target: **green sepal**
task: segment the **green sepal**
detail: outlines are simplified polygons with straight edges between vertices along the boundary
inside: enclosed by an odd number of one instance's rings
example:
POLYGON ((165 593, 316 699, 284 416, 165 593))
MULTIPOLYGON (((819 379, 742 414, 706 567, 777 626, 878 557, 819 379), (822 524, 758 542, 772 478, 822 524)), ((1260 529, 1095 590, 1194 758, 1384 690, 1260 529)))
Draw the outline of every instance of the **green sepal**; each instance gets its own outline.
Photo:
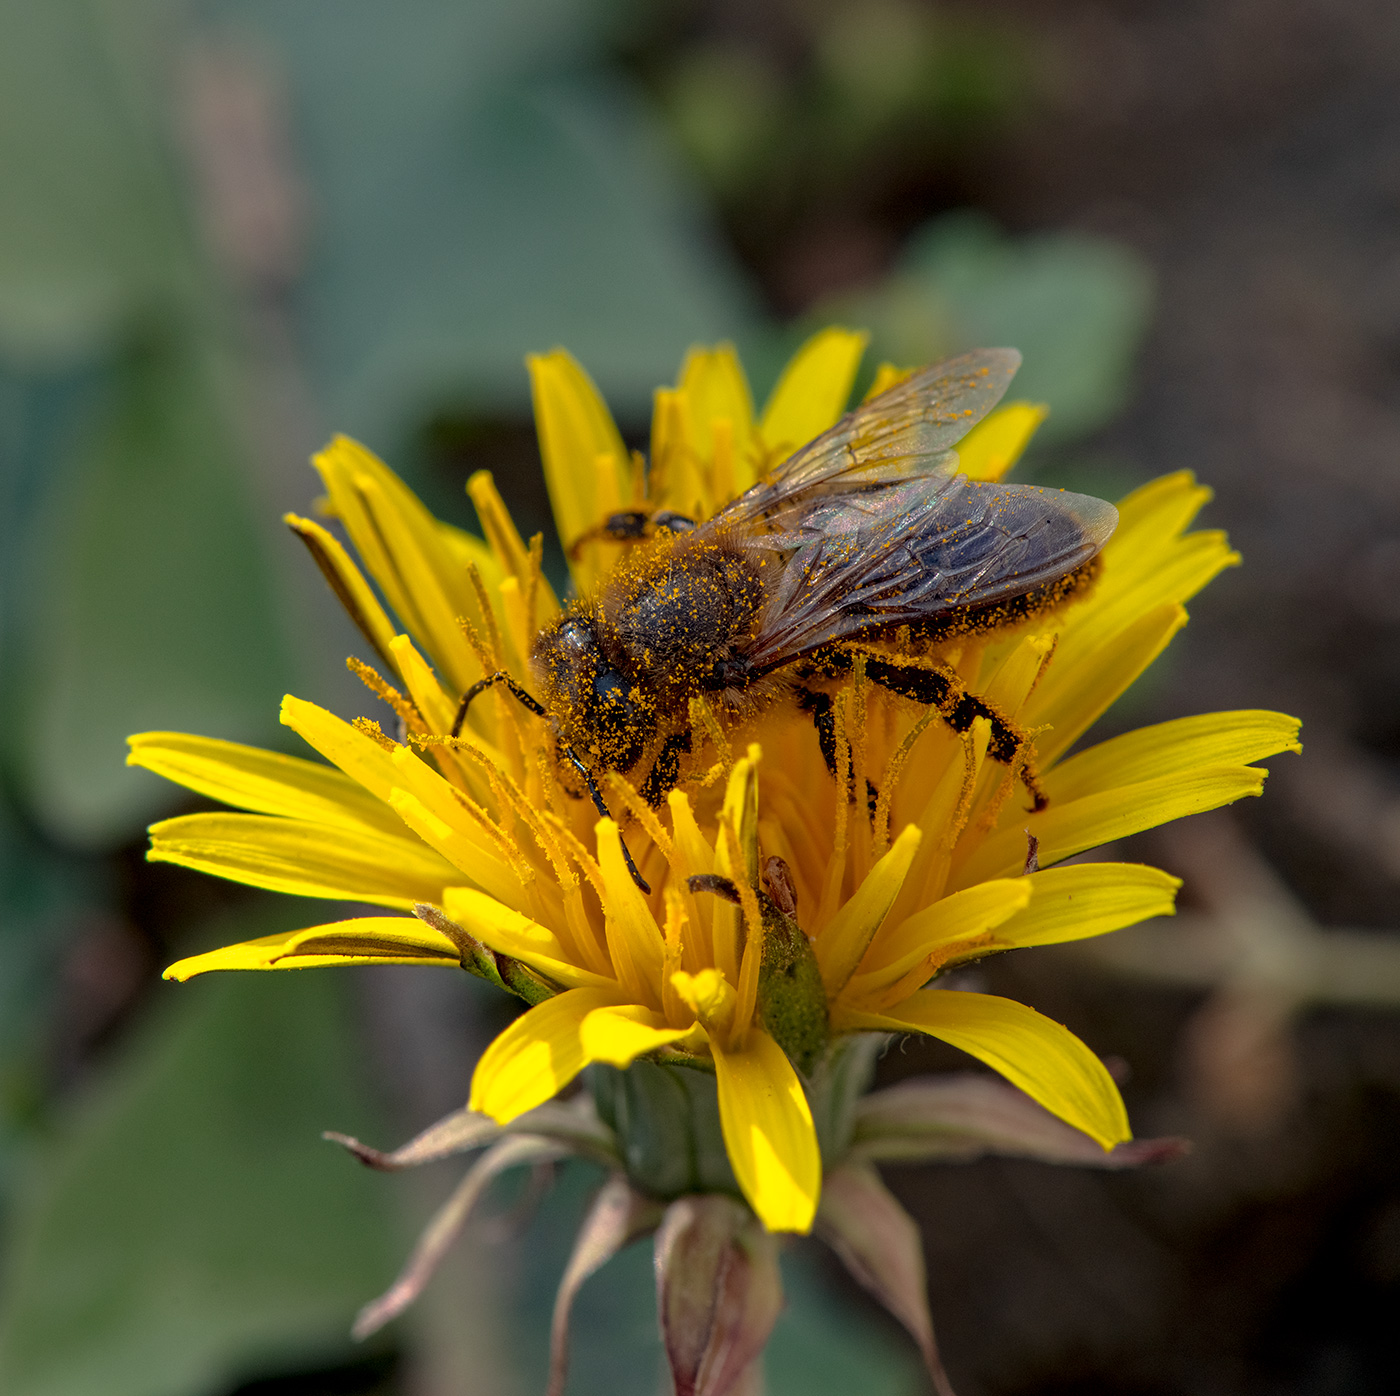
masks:
POLYGON ((497 952, 495 959, 499 980, 510 991, 532 1006, 556 995, 561 991, 559 987, 522 962, 497 952))
POLYGON ((829 1037, 829 1019, 825 989, 812 946, 796 921, 781 911, 766 893, 759 892, 764 939, 758 989, 758 1007, 763 1026, 804 1076, 810 1076, 826 1047, 829 1037))
POLYGON ((876 1061, 893 1038, 889 1034, 860 1032, 839 1036, 832 1041, 813 1071, 807 1084, 807 1094, 825 1167, 829 1169, 838 1166, 850 1147, 855 1133, 858 1104, 873 1083, 876 1061))
POLYGON ((507 992, 515 994, 532 1007, 560 992, 558 987, 521 962, 505 955, 494 952, 445 915, 441 909, 429 903, 418 903, 413 907, 414 915, 450 939, 459 955, 462 968, 507 992))
POLYGON ((628 1175, 636 1187, 651 1196, 665 1200, 691 1193, 717 1192, 741 1195, 727 1153, 720 1123, 716 1076, 694 1066, 638 1060, 623 1070, 595 1062, 588 1069, 588 1079, 600 1118, 614 1130, 628 1175))

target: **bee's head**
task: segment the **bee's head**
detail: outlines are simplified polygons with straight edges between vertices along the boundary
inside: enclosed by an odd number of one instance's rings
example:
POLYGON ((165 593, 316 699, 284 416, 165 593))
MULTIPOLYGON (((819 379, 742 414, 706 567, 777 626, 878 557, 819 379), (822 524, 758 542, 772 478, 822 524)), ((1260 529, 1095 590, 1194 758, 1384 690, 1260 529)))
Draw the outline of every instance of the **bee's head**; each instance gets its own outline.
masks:
POLYGON ((570 609, 536 635, 532 651, 532 666, 557 733, 586 765, 625 772, 635 765, 655 727, 656 704, 606 656, 595 617, 587 611, 570 609))

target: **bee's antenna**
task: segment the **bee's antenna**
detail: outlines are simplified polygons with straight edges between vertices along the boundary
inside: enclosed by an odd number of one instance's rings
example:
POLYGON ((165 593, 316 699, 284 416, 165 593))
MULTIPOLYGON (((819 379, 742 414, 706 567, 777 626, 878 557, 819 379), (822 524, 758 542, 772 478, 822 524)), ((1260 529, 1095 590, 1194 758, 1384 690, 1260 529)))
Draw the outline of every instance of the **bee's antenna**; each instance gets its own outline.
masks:
MULTIPOLYGON (((570 747, 561 745, 561 752, 576 768, 581 775, 598 812, 603 818, 612 818, 611 814, 591 773, 570 747)), ((641 875, 623 837, 619 836, 621 850, 628 870, 638 888, 645 894, 650 894, 651 887, 641 875)))
POLYGON ((477 681, 463 693, 449 735, 454 738, 459 737, 471 702, 481 693, 497 684, 505 684, 514 697, 525 707, 537 716, 546 716, 546 709, 505 671, 498 671, 477 681))

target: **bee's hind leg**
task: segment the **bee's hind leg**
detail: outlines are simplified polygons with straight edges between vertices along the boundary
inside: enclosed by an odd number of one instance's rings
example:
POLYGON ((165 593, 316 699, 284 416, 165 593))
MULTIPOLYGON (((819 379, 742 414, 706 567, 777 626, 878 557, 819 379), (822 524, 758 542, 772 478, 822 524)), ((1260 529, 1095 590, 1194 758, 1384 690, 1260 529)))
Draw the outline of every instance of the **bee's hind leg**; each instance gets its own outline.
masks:
POLYGON ((983 698, 971 692, 952 669, 931 663, 895 663, 882 653, 867 653, 865 673, 870 680, 891 692, 936 709, 951 728, 958 733, 966 733, 978 718, 986 718, 992 727, 987 755, 1007 766, 1020 765, 1019 773, 1037 811, 1045 808, 1048 802, 1030 759, 1028 735, 983 698))
MULTIPOLYGON (((821 752, 834 781, 837 777, 834 705, 831 696, 823 691, 803 688, 798 691, 798 702, 801 710, 812 715, 821 752)), ((868 811, 873 819, 878 801, 878 789, 867 778, 866 787, 868 811)), ((848 761, 847 784, 848 798, 852 797, 851 785, 854 780, 853 762, 848 761)))

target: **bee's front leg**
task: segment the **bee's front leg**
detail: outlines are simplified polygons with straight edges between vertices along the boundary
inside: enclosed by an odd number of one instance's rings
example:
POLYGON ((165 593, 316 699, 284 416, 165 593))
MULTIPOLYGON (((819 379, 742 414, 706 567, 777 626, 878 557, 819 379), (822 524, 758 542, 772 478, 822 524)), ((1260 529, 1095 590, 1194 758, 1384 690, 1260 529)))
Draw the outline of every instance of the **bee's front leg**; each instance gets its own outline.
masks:
POLYGON ((656 807, 677 782, 681 755, 692 751, 692 732, 687 729, 667 737, 640 789, 640 794, 649 806, 656 807))

